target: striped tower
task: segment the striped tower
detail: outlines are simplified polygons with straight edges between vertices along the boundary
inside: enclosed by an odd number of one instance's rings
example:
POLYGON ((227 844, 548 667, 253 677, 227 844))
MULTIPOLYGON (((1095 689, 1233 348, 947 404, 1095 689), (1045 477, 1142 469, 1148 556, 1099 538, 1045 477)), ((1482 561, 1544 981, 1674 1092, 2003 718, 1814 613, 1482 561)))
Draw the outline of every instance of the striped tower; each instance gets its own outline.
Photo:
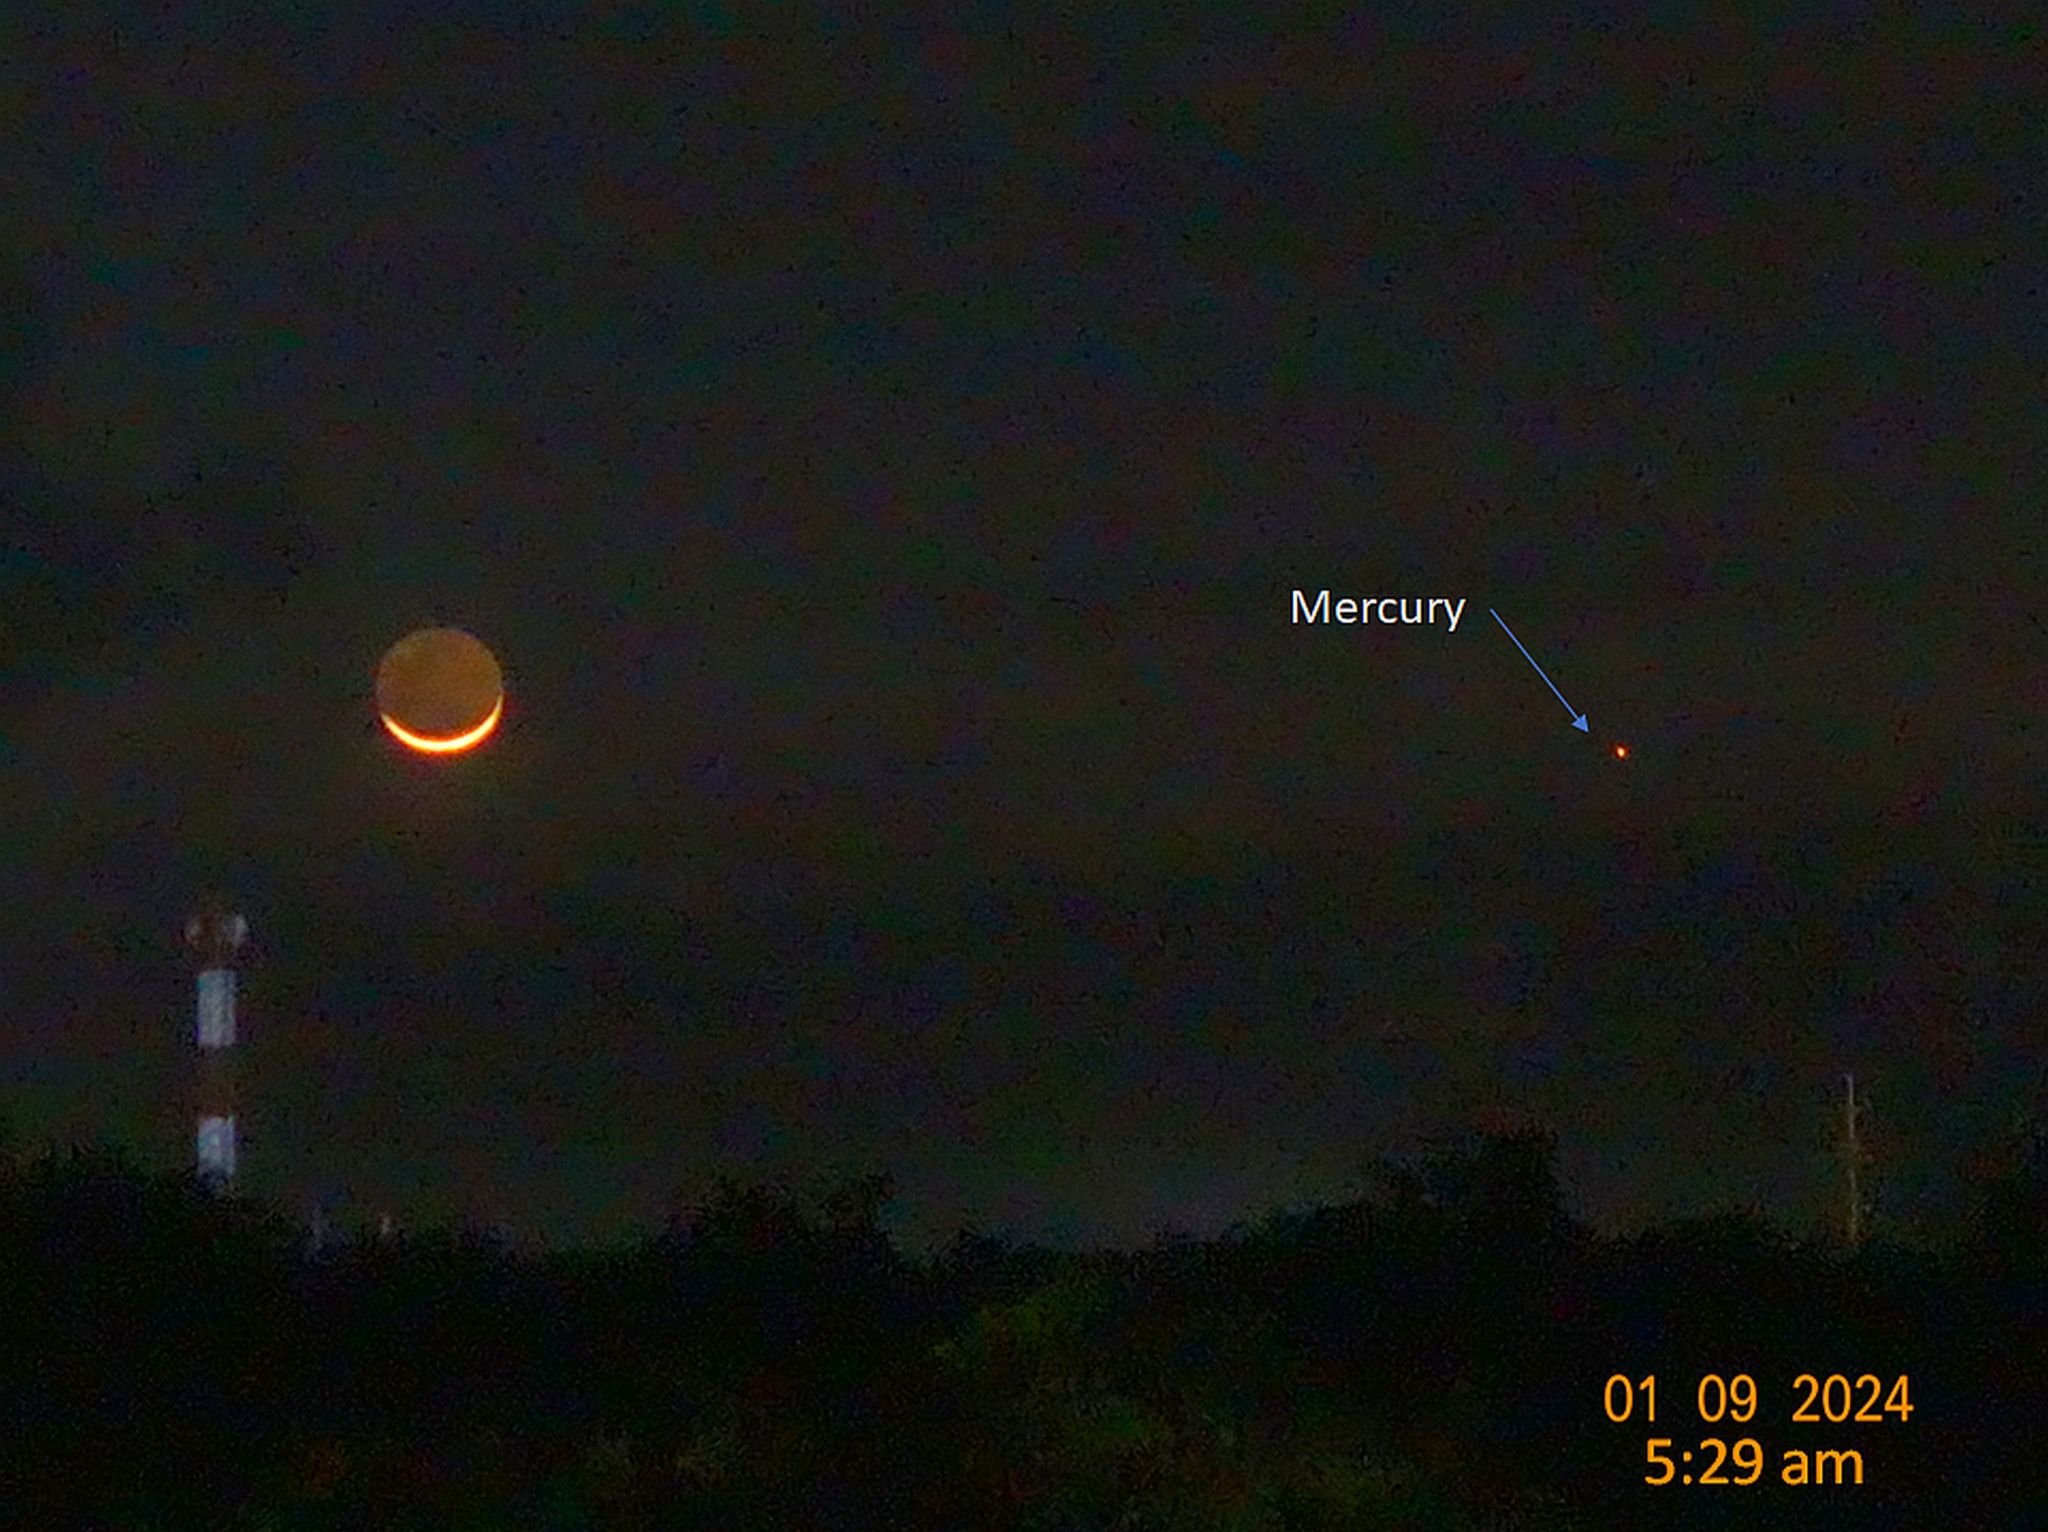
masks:
POLYGON ((207 911, 190 917, 185 934, 197 957, 195 1041, 198 1049, 196 1148, 197 1170, 202 1180, 219 1190, 231 1190, 236 1173, 237 1147, 235 1069, 237 976, 233 956, 247 935, 247 923, 241 915, 207 911))

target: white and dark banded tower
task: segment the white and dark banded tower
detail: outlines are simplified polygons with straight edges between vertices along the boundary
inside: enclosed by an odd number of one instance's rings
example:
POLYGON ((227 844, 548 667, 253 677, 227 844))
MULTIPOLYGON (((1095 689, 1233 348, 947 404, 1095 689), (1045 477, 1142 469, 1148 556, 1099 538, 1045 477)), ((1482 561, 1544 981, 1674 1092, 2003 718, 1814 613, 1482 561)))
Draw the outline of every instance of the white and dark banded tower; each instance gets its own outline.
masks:
POLYGON ((201 1179, 221 1191, 232 1189, 237 1167, 237 1097, 234 1061, 237 1042, 235 954, 248 933, 245 917, 210 908, 189 918, 185 934, 197 957, 195 1042, 199 1053, 196 1094, 196 1165, 201 1179))

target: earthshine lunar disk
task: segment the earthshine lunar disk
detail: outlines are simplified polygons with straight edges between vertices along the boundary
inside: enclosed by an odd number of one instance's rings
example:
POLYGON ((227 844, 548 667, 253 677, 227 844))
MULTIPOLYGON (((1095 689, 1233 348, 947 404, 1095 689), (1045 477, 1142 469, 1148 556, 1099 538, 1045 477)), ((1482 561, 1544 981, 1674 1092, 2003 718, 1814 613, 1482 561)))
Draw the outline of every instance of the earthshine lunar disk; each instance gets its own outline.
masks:
POLYGON ((473 748, 493 733, 503 713, 503 675, 491 650, 470 634, 452 627, 418 629, 393 645, 380 662, 376 680, 376 699, 381 721, 394 738, 414 751, 436 754, 458 753, 473 748))

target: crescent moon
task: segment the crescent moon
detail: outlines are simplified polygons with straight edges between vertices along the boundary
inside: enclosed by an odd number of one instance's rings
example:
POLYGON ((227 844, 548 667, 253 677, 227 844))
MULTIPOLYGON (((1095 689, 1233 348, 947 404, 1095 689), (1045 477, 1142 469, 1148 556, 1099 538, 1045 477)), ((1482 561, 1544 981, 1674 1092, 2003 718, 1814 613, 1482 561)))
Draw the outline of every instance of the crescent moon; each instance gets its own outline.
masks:
POLYGON ((387 713, 380 713, 381 720, 388 731, 403 744, 414 750, 431 753, 455 753, 469 749, 480 743, 493 732, 501 717, 504 698, 501 694, 486 717, 472 729, 456 735, 438 737, 421 735, 406 729, 387 713))

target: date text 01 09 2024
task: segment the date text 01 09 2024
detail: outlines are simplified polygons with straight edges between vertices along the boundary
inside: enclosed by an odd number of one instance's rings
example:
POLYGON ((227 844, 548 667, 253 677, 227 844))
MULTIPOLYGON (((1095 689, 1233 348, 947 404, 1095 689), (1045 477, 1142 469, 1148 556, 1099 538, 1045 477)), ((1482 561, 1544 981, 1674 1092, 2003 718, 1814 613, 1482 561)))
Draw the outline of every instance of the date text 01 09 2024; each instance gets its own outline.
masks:
MULTIPOLYGON (((1788 1418, 1795 1423, 1904 1423, 1912 1412, 1908 1377, 1900 1374, 1887 1388, 1883 1379, 1868 1373, 1857 1376, 1800 1374, 1794 1381, 1795 1406, 1788 1418)), ((1759 1441, 1748 1436, 1730 1443, 1720 1437, 1704 1437, 1692 1448, 1676 1449, 1672 1438, 1650 1438, 1646 1445, 1646 1484, 1753 1485, 1762 1479, 1766 1452, 1759 1441)), ((1759 1392, 1752 1376, 1706 1374, 1700 1379, 1694 1396, 1699 1419, 1707 1424, 1754 1421, 1760 1408, 1759 1392)), ((1854 1449, 1784 1450, 1778 1480, 1789 1485, 1863 1483, 1863 1455, 1854 1449)), ((1645 1424, 1656 1421, 1657 1389, 1654 1374, 1634 1381, 1618 1373, 1607 1380, 1602 1403, 1609 1421, 1625 1423, 1640 1415, 1645 1424)))

